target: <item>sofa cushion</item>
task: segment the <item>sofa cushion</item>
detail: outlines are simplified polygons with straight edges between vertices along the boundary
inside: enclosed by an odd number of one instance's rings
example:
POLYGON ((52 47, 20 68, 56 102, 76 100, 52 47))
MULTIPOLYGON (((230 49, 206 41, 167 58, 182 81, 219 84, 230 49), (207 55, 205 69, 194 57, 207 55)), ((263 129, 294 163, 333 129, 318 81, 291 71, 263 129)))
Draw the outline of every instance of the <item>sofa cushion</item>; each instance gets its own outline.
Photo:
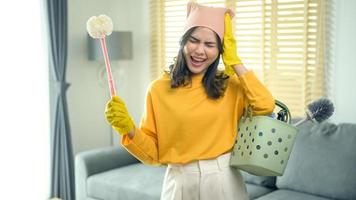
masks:
POLYGON ((246 186, 250 199, 255 199, 259 197, 269 193, 275 190, 270 188, 269 188, 258 185, 246 183, 246 186))
POLYGON ((247 183, 249 183, 262 186, 271 188, 275 188, 276 177, 262 176, 256 176, 248 173, 244 171, 240 170, 244 180, 247 183))
POLYGON ((331 199, 318 196, 305 193, 298 192, 290 190, 286 190, 280 189, 258 198, 255 200, 331 200, 331 199))
POLYGON ((283 176, 277 178, 277 188, 289 189, 318 195, 331 198, 352 200, 350 199, 356 199, 356 152, 355 148, 356 140, 356 124, 343 124, 337 125, 326 122, 320 124, 307 122, 301 126, 298 134, 283 176))
POLYGON ((93 175, 88 178, 87 182, 88 192, 88 196, 93 198, 109 200, 115 200, 120 199, 131 200, 129 199, 136 200, 138 199, 157 200, 160 198, 161 190, 163 183, 164 176, 166 168, 165 166, 157 167, 150 166, 139 163, 136 163, 104 172, 93 175))

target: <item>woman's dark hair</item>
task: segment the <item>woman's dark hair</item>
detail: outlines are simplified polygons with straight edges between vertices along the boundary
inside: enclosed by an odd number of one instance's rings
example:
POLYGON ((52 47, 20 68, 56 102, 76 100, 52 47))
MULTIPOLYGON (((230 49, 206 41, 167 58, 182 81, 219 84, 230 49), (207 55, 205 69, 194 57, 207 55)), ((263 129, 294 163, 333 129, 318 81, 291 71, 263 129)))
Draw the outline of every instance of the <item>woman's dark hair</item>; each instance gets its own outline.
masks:
MULTIPOLYGON (((218 35, 215 33, 216 38, 217 42, 217 45, 219 52, 218 56, 214 62, 210 65, 205 73, 202 81, 206 92, 209 98, 213 99, 217 99, 223 96, 226 88, 225 82, 229 77, 222 72, 218 72, 217 70, 221 53, 223 52, 221 41, 218 35)), ((194 31, 198 27, 193 27, 184 34, 181 38, 180 43, 180 47, 177 58, 175 58, 175 63, 169 66, 170 71, 171 83, 171 88, 177 88, 181 86, 185 86, 191 84, 192 72, 188 69, 185 58, 183 53, 183 49, 189 38, 194 31)))

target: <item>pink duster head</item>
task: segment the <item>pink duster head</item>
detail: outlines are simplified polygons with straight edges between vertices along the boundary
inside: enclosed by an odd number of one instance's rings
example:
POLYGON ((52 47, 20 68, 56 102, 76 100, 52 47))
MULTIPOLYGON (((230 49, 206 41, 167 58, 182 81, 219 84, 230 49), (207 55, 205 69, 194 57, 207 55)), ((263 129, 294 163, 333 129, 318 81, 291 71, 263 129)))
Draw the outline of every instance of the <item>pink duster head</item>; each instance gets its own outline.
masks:
POLYGON ((221 41, 223 41, 224 31, 224 16, 226 12, 229 13, 231 18, 235 17, 234 16, 234 12, 231 10, 227 8, 217 7, 211 7, 203 6, 193 2, 189 2, 187 5, 187 18, 184 29, 183 34, 187 32, 190 29, 194 27, 201 26, 209 28, 215 32, 219 36, 221 41))

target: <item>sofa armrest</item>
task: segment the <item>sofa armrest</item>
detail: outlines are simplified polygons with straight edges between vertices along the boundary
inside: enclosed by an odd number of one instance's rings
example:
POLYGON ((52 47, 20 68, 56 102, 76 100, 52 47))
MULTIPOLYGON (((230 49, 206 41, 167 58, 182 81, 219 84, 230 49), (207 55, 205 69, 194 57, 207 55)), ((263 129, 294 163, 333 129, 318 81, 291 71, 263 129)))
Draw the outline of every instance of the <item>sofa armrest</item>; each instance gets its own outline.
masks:
POLYGON ((75 156, 75 177, 76 199, 78 200, 87 199, 86 181, 89 176, 102 172, 124 166, 139 162, 139 161, 122 147, 120 145, 115 147, 108 147, 102 148, 86 151, 79 153, 75 156))

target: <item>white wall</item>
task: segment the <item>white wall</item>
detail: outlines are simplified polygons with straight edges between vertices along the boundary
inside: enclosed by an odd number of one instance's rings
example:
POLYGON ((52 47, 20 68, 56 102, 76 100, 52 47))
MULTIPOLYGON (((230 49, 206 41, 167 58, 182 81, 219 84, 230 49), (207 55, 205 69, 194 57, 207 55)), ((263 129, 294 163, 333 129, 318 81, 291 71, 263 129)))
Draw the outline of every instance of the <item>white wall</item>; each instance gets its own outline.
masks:
POLYGON ((335 3, 335 37, 334 44, 335 46, 333 71, 331 75, 332 77, 332 89, 331 93, 335 107, 335 112, 331 120, 333 123, 349 122, 356 123, 356 38, 355 40, 356 34, 356 0, 337 0, 335 3))
POLYGON ((132 31, 133 37, 133 60, 123 61, 112 61, 113 75, 116 82, 116 87, 118 95, 124 99, 130 113, 138 125, 144 105, 144 100, 146 88, 149 82, 148 70, 149 66, 149 50, 148 46, 149 42, 148 21, 148 1, 142 0, 105 0, 107 1, 93 0, 89 1, 83 0, 77 0, 75 1, 68 1, 68 29, 69 27, 68 40, 67 81, 71 84, 67 92, 69 116, 72 138, 74 154, 81 151, 110 145, 110 128, 105 120, 104 113, 105 106, 110 97, 106 80, 100 80, 98 76, 100 69, 104 69, 106 65, 87 60, 87 41, 86 22, 88 18, 94 15, 105 14, 112 18, 114 25, 114 30, 121 31, 132 31))

